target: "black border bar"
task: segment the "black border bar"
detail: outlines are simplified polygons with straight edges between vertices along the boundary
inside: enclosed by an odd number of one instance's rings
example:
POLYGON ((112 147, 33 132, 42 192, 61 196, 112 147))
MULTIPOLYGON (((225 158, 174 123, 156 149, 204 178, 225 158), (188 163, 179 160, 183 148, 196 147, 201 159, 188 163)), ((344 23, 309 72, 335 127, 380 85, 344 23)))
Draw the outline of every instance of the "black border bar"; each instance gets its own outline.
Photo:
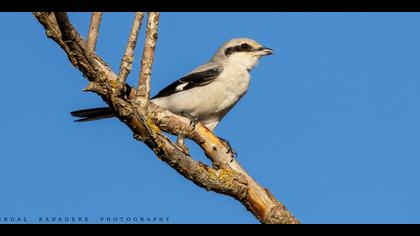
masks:
POLYGON ((377 3, 370 1, 338 1, 334 2, 322 1, 311 1, 307 0, 303 1, 261 0, 172 0, 85 0, 12 0, 0 0, 0 9, 3 11, 95 11, 113 12, 124 11, 138 11, 203 12, 249 12, 253 11, 266 12, 364 12, 413 12, 420 11, 420 3, 412 3, 415 1, 401 1, 377 3))

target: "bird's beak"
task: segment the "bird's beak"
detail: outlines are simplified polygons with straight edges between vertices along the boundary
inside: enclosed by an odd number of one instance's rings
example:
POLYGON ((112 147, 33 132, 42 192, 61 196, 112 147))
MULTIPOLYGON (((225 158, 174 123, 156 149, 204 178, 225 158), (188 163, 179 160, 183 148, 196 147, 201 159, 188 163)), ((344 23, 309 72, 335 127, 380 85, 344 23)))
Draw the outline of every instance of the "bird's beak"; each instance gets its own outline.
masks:
POLYGON ((263 47, 259 49, 259 55, 262 56, 266 56, 270 55, 274 53, 273 49, 265 47, 263 47))

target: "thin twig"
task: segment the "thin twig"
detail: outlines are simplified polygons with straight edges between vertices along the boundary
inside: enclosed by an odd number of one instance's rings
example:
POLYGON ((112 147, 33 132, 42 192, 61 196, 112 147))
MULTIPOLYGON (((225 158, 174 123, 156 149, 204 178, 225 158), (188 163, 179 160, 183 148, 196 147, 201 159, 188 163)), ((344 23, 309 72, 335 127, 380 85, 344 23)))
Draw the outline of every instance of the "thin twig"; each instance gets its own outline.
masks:
POLYGON ((136 12, 131 31, 129 37, 125 53, 121 61, 120 70, 118 77, 119 82, 125 82, 129 73, 131 72, 132 68, 133 58, 134 52, 137 42, 139 31, 141 27, 144 15, 144 13, 142 12, 136 12))
POLYGON ((141 64, 141 70, 140 74, 139 83, 138 96, 149 98, 150 96, 150 82, 152 66, 154 59, 154 54, 157 38, 158 40, 158 27, 160 12, 148 12, 148 24, 142 59, 141 64))
POLYGON ((89 29, 87 43, 89 48, 93 50, 94 51, 96 50, 96 46, 98 35, 100 25, 102 17, 103 12, 93 12, 91 16, 91 20, 89 29))

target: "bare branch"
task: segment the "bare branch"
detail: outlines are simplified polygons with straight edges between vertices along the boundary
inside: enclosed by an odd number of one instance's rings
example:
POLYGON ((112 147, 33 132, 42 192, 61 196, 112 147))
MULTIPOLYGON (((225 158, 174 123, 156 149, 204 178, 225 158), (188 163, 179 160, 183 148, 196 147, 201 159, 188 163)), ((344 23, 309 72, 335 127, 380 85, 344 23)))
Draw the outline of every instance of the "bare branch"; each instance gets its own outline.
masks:
POLYGON ((202 124, 197 125, 194 131, 189 131, 189 120, 183 117, 178 116, 150 102, 147 97, 137 96, 136 91, 126 84, 122 82, 123 90, 116 89, 117 75, 107 66, 105 62, 90 49, 70 23, 65 13, 42 13, 36 12, 35 16, 44 27, 48 36, 60 45, 66 53, 69 59, 84 75, 91 82, 86 90, 94 92, 101 96, 114 111, 116 116, 132 130, 136 139, 144 143, 162 160, 186 178, 203 188, 230 196, 238 200, 263 223, 300 223, 267 189, 258 184, 239 164, 236 160, 230 161, 230 154, 226 154, 227 146, 202 124), (168 139, 162 131, 176 134, 183 133, 200 145, 213 164, 213 168, 194 160, 168 139))
MULTIPOLYGON (((82 72, 87 74, 89 78, 96 79, 95 75, 99 69, 97 64, 94 59, 94 52, 88 48, 85 42, 80 35, 74 28, 70 22, 66 13, 61 12, 57 12, 52 15, 48 14, 50 19, 55 22, 56 22, 56 26, 50 26, 59 30, 61 36, 60 45, 63 45, 66 52, 69 58, 73 65, 79 68, 82 72), (54 21, 50 18, 55 17, 54 21)), ((58 40, 57 35, 53 35, 53 39, 58 40)))
POLYGON ((118 77, 118 81, 122 82, 122 83, 126 81, 128 74, 131 72, 132 68, 133 58, 134 52, 137 42, 138 34, 141 27, 144 15, 144 13, 142 12, 136 12, 132 27, 128 41, 125 53, 122 59, 120 67, 120 71, 118 77))
POLYGON ((96 50, 96 46, 98 35, 100 25, 102 18, 102 12, 93 12, 91 16, 91 20, 89 29, 87 43, 89 48, 94 51, 96 50))
POLYGON ((138 88, 138 96, 149 98, 150 96, 150 82, 152 66, 154 58, 154 54, 157 38, 158 40, 158 26, 160 14, 159 12, 149 12, 148 15, 148 23, 147 21, 148 26, 146 34, 146 38, 144 47, 142 60, 141 65, 141 69, 138 88))
POLYGON ((263 223, 283 223, 300 223, 267 189, 259 185, 241 166, 236 159, 232 160, 230 154, 228 154, 226 145, 215 135, 208 129, 200 123, 196 125, 195 129, 191 131, 188 118, 175 115, 164 109, 150 102, 148 108, 148 113, 155 124, 165 131, 176 135, 180 133, 185 134, 199 145, 203 150, 208 158, 212 161, 214 168, 218 169, 231 170, 236 173, 239 174, 248 187, 246 197, 243 199, 234 197, 241 202, 263 223), (273 217, 279 218, 273 221, 273 217))

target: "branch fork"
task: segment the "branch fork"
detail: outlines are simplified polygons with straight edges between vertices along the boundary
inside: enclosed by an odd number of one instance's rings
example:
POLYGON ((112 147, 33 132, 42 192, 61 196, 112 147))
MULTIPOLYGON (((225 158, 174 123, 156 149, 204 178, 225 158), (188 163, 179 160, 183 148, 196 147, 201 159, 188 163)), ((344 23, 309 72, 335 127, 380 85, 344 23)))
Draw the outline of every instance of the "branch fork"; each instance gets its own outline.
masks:
POLYGON ((222 141, 201 123, 196 124, 195 129, 191 130, 189 119, 174 114, 150 101, 150 81, 155 48, 158 35, 159 12, 148 12, 146 36, 141 63, 141 71, 139 77, 138 90, 125 83, 132 67, 134 52, 144 13, 136 11, 125 52, 122 58, 119 73, 115 74, 105 62, 95 53, 102 13, 97 11, 92 14, 87 41, 84 40, 70 22, 66 13, 58 12, 53 13, 39 12, 33 12, 35 17, 45 29, 47 36, 55 41, 64 51, 73 65, 82 72, 84 77, 90 81, 89 85, 83 90, 97 93, 114 111, 116 116, 132 130, 134 138, 146 144, 159 158, 185 177, 197 185, 206 189, 233 197, 240 202, 262 223, 280 223, 295 224, 299 222, 268 190, 257 183, 240 165, 236 159, 232 160, 226 144, 222 141), (197 161, 179 149, 169 138, 165 136, 164 132, 177 135, 183 134, 199 145, 212 163, 212 167, 197 161))

